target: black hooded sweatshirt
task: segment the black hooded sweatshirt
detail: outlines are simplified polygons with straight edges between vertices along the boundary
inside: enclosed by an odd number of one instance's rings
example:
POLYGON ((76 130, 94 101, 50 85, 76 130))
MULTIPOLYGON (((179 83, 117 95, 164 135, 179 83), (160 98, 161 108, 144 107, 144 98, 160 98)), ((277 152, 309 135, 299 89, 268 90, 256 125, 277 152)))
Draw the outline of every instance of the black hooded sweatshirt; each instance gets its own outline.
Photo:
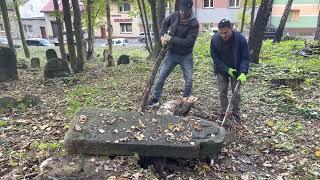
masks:
POLYGON ((183 55, 192 53, 195 42, 199 32, 199 23, 193 11, 190 16, 190 17, 185 20, 181 21, 179 11, 176 11, 166 18, 163 22, 160 31, 160 35, 162 36, 167 33, 170 27, 170 31, 169 34, 171 38, 168 44, 168 51, 171 53, 183 55))

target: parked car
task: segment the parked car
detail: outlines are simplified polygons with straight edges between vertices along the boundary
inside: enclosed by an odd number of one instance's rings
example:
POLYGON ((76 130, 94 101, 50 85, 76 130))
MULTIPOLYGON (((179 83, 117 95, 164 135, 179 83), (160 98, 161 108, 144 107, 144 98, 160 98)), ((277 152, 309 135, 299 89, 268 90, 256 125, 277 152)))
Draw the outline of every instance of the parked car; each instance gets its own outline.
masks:
MULTIPOLYGON (((141 34, 140 32, 137 38, 137 40, 141 42, 145 42, 145 35, 143 31, 141 34)), ((152 42, 154 40, 154 36, 153 32, 150 32, 152 42)))
POLYGON ((268 25, 266 28, 266 30, 264 34, 264 40, 270 39, 274 39, 275 35, 276 35, 276 31, 277 29, 272 25, 268 25))
MULTIPOLYGON (((112 40, 113 47, 114 46, 127 46, 128 44, 128 40, 124 38, 116 38, 112 40)), ((105 45, 107 46, 108 45, 108 41, 105 45)))
POLYGON ((217 32, 218 34, 218 28, 214 27, 215 28, 211 28, 209 32, 210 37, 211 36, 214 36, 217 32))
MULTIPOLYGON (((85 32, 83 32, 83 34, 84 42, 87 43, 88 38, 88 34, 85 32)), ((64 30, 63 35, 64 43, 67 44, 67 40, 66 33, 64 30)), ((55 46, 59 46, 59 43, 58 38, 55 38, 54 40, 54 44, 55 46)), ((76 41, 75 34, 73 38, 74 38, 74 43, 76 43, 76 41)), ((75 33, 74 31, 73 33, 75 33)))
POLYGON ((28 46, 54 46, 54 44, 53 44, 49 41, 47 39, 39 38, 30 38, 32 39, 27 39, 26 42, 28 46))
MULTIPOLYGON (((8 45, 8 41, 6 37, 0 37, 0 45, 8 46, 6 45, 8 45)), ((20 45, 14 44, 14 47, 17 48, 22 47, 20 45)))

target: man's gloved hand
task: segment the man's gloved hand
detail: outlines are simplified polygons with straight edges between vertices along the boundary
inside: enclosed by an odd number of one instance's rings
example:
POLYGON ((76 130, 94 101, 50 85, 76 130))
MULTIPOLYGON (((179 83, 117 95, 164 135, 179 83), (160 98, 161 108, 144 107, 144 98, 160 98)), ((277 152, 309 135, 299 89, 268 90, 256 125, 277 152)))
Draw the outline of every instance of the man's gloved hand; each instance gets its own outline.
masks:
POLYGON ((228 69, 228 73, 232 79, 233 78, 235 77, 235 72, 237 72, 235 69, 231 68, 228 69))
POLYGON ((243 73, 241 73, 239 77, 236 79, 242 83, 246 82, 246 75, 243 73))

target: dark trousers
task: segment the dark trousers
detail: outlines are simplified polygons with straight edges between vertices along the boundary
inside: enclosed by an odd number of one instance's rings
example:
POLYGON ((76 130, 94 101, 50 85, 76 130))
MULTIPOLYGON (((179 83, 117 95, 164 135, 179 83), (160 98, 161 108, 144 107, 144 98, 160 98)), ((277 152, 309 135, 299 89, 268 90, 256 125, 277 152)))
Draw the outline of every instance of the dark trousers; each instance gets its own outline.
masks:
POLYGON ((192 53, 184 55, 175 54, 168 52, 164 61, 162 65, 161 66, 159 75, 157 79, 153 94, 153 98, 159 100, 161 96, 163 88, 165 81, 167 78, 177 65, 181 66, 183 72, 183 76, 185 81, 185 85, 183 95, 184 97, 188 97, 192 95, 193 68, 194 66, 193 55, 192 53))
POLYGON ((227 109, 228 103, 228 97, 229 83, 231 80, 231 87, 232 93, 234 93, 233 99, 231 102, 232 108, 232 112, 235 113, 240 113, 240 100, 241 102, 240 95, 240 85, 239 83, 238 90, 239 91, 234 92, 234 90, 238 81, 237 80, 236 78, 230 78, 220 74, 217 74, 218 88, 218 89, 220 93, 220 102, 221 106, 220 113, 225 113, 227 109))

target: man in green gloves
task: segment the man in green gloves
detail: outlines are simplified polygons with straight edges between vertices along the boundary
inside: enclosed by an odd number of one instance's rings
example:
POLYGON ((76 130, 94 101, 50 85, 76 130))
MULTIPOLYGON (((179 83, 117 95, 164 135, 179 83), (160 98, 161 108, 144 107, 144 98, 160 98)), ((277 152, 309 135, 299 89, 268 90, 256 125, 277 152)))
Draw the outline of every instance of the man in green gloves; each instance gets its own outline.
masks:
POLYGON ((220 94, 220 101, 221 105, 220 114, 220 120, 224 117, 227 109, 228 103, 228 91, 229 83, 231 80, 231 89, 234 96, 231 102, 232 106, 232 118, 236 123, 241 123, 240 118, 240 84, 246 83, 246 74, 248 73, 249 65, 249 52, 247 42, 245 37, 241 33, 236 31, 232 29, 232 26, 229 20, 224 19, 219 22, 218 27, 219 33, 215 34, 211 41, 211 55, 214 61, 214 69, 217 76, 218 87, 220 94), (238 80, 240 83, 237 91, 234 91, 238 80))

